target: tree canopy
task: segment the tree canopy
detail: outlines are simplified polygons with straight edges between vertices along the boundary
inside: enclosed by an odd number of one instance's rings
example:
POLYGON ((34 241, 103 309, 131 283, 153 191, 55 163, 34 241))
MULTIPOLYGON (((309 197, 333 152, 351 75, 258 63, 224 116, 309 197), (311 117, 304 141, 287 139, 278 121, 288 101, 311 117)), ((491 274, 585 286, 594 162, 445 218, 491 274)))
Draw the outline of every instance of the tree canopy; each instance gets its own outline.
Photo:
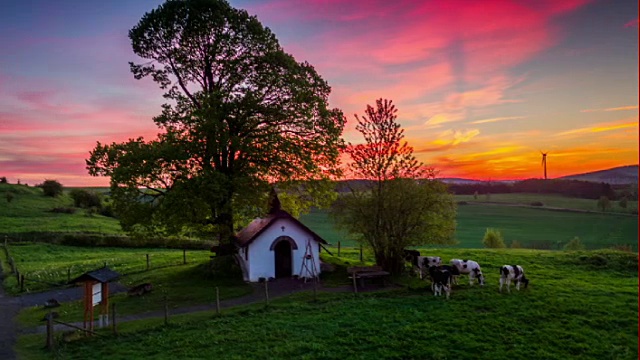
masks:
POLYGON ((338 200, 331 211, 334 217, 343 228, 355 235, 373 250, 377 264, 393 273, 399 273, 404 269, 403 250, 407 247, 432 243, 449 244, 454 242, 452 235, 455 229, 455 204, 444 183, 434 180, 435 171, 415 159, 412 148, 403 140, 404 136, 403 131, 397 121, 397 110, 390 100, 378 99, 375 108, 368 105, 363 117, 355 116, 358 122, 356 129, 363 134, 365 142, 357 145, 349 144, 346 149, 351 158, 349 168, 351 177, 368 180, 364 189, 353 189, 338 200))
POLYGON ((157 139, 149 141, 139 138, 122 143, 97 144, 86 163, 91 176, 110 176, 114 205, 126 229, 140 225, 177 233, 186 227, 207 233, 217 232, 222 242, 228 242, 234 232, 234 219, 261 210, 263 201, 256 201, 256 197, 263 197, 270 184, 277 182, 284 187, 289 183, 310 179, 306 187, 320 184, 338 173, 338 159, 343 143, 341 136, 345 121, 341 111, 328 106, 330 87, 308 62, 298 62, 281 48, 274 34, 246 11, 233 8, 224 0, 169 0, 147 14, 128 32, 134 53, 145 61, 139 64, 129 63, 135 79, 149 77, 166 91, 164 96, 168 101, 154 121, 160 129, 157 139))

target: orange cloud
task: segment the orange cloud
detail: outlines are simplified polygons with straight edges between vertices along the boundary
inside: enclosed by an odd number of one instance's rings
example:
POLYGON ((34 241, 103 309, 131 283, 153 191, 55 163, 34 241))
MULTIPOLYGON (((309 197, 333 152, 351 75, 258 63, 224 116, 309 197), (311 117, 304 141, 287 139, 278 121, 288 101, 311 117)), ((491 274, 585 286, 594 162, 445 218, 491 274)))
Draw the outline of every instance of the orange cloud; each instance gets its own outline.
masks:
POLYGON ((474 121, 469 124, 479 124, 497 122, 504 121, 521 119, 526 118, 523 116, 513 116, 509 117, 499 117, 474 121))
POLYGON ((631 105, 629 106, 615 107, 611 108, 597 109, 589 109, 581 110, 580 112, 586 113, 593 112, 597 112, 604 111, 608 112, 615 111, 619 111, 634 110, 638 109, 638 105, 631 105))
POLYGON ((572 130, 561 132, 554 135, 559 137, 563 136, 567 136, 578 135, 611 131, 630 128, 634 127, 638 127, 638 122, 637 117, 635 120, 631 121, 628 119, 615 122, 603 123, 595 124, 591 126, 572 130))

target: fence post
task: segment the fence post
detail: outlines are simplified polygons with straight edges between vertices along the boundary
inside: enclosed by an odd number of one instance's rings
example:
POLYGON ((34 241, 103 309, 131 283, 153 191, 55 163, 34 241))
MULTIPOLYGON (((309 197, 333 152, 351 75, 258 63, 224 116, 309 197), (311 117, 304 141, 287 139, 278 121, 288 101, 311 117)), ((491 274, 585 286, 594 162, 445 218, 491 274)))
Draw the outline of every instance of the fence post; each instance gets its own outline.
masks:
POLYGON ((16 267, 15 273, 17 282, 19 283, 20 279, 20 273, 17 269, 16 267))
POLYGON ((146 254, 146 270, 148 271, 150 268, 150 261, 149 254, 146 254))
POLYGON ((341 249, 341 243, 342 242, 338 241, 338 249, 337 253, 338 255, 336 256, 340 257, 341 249))
POLYGON ((119 334, 117 333, 116 316, 116 304, 114 303, 112 303, 112 330, 114 335, 115 335, 119 334))
POLYGON ((46 348, 51 351, 54 347, 53 336, 53 319, 52 312, 51 309, 48 313, 47 318, 47 323, 46 328, 47 332, 46 339, 46 348))
POLYGON ((216 311, 217 315, 220 315, 220 304, 219 291, 219 287, 216 287, 216 311))
POLYGON ((69 283, 71 279, 71 267, 68 267, 67 272, 67 280, 68 278, 67 282, 69 283))
POLYGON ((353 284, 354 293, 358 294, 356 293, 358 292, 357 290, 357 285, 356 274, 355 270, 352 274, 353 284))
POLYGON ((24 290, 25 275, 24 277, 23 273, 20 277, 20 291, 23 292, 24 290))
POLYGON ((269 300, 268 283, 268 278, 266 278, 264 284, 265 282, 265 296, 266 306, 270 305, 269 304, 269 300))
POLYGON ((186 249, 183 249, 183 264, 187 264, 186 255, 186 249))
POLYGON ((364 261, 363 260, 363 247, 361 243, 360 248, 360 262, 364 261))

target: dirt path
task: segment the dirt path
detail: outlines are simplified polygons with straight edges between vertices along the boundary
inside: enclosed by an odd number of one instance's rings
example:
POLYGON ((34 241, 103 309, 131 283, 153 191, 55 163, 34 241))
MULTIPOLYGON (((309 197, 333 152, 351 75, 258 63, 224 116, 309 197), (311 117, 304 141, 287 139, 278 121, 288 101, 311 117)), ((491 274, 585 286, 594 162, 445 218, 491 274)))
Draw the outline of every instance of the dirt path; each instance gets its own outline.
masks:
MULTIPOLYGON (((42 305, 49 299, 53 298, 61 302, 65 302, 81 300, 83 296, 83 289, 80 287, 54 290, 40 293, 27 294, 16 297, 8 296, 2 286, 3 273, 0 265, 0 360, 7 360, 16 359, 16 354, 12 351, 17 339, 18 327, 13 319, 18 313, 20 309, 37 305, 42 305)), ((110 287, 110 294, 126 291, 125 287, 117 283, 113 283, 110 287)))
POLYGON ((2 272, 2 268, 0 265, 0 359, 15 359, 17 355, 12 351, 16 341, 16 325, 13 321, 13 319, 17 314, 20 308, 20 304, 18 299, 7 296, 2 286, 3 273, 2 272))
MULTIPOLYGON (((313 282, 304 283, 303 281, 290 279, 280 279, 269 283, 269 298, 274 299, 290 295, 302 291, 313 291, 313 282)), ((252 293, 245 296, 220 301, 220 309, 226 309, 238 306, 265 302, 264 288, 264 284, 251 284, 254 288, 252 293)), ((118 323, 138 320, 164 317, 164 311, 155 311, 146 313, 129 315, 118 317, 118 323)), ((215 304, 207 304, 171 309, 170 315, 184 314, 209 310, 215 310, 215 304)), ((317 289, 318 292, 352 292, 352 286, 334 287, 330 288, 319 285, 317 289)), ((46 332, 46 326, 40 326, 35 328, 23 329, 19 332, 25 334, 46 332)), ((57 324, 53 327, 56 331, 63 330, 68 330, 69 328, 61 324, 57 324)), ((374 291, 380 289, 375 286, 368 286, 365 291, 374 291)), ((71 324, 78 326, 82 326, 81 322, 71 324)), ((363 289, 358 290, 363 292, 363 289)))

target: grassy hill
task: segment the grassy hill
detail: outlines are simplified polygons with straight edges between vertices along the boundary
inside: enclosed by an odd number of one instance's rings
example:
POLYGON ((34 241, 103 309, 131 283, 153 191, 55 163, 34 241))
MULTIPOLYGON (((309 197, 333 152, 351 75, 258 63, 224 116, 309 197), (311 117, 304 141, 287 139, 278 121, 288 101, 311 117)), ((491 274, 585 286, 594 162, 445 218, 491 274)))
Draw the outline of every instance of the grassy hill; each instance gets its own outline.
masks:
MULTIPOLYGON (((637 217, 626 214, 622 215, 604 213, 589 213, 565 211, 552 211, 548 209, 536 207, 521 207, 481 203, 480 199, 475 203, 471 197, 457 196, 455 198, 469 201, 469 205, 458 205, 456 238, 459 243, 454 247, 461 248, 482 248, 482 239, 487 227, 500 229, 507 244, 517 241, 524 247, 544 249, 555 249, 577 236, 588 249, 606 248, 616 245, 627 245, 637 251, 638 228, 637 217)), ((335 247, 340 240, 342 246, 356 246, 357 243, 353 237, 337 228, 325 210, 316 210, 300 217, 303 222, 335 247)), ((548 204, 580 210, 591 207, 595 201, 579 199, 569 199, 559 196, 543 196, 544 205, 548 204)), ((514 203, 517 199, 508 194, 504 197, 492 195, 491 200, 497 202, 514 203)), ((540 202, 541 196, 531 195, 520 200, 527 200, 536 199, 540 202)))
POLYGON ((113 234, 123 234, 119 223, 116 219, 95 214, 91 215, 84 210, 78 209, 72 214, 52 212, 57 208, 70 208, 74 205, 72 199, 67 195, 67 191, 61 196, 53 198, 45 196, 40 188, 9 184, 0 184, 0 234, 6 234, 18 236, 25 233, 48 233, 79 232, 113 234), (11 193, 11 202, 7 201, 7 193, 11 193))
MULTIPOLYGON (((120 324, 118 338, 103 330, 103 335, 58 345, 56 358, 73 359, 126 359, 139 358, 172 359, 178 358, 273 359, 459 359, 466 358, 500 360, 523 359, 637 359, 638 339, 637 254, 612 251, 586 252, 557 252, 526 250, 474 250, 446 249, 436 253, 446 259, 456 257, 477 259, 482 265, 487 281, 486 287, 470 286, 464 281, 454 288, 449 301, 428 292, 428 283, 415 280, 410 287, 378 293, 322 293, 316 303, 311 295, 303 293, 275 301, 266 309, 262 304, 224 311, 221 317, 208 312, 172 317, 169 325, 165 326, 162 319, 146 320, 120 324), (499 266, 514 263, 522 264, 531 281, 529 288, 507 294, 498 292, 499 266)), ((47 359, 52 356, 43 349, 44 335, 29 335, 20 337, 17 351, 23 359, 47 359)))
POLYGON ((624 166, 603 170, 580 174, 571 175, 562 177, 560 179, 589 181, 594 182, 605 182, 613 185, 620 184, 638 184, 638 165, 630 165, 628 166, 624 166))

